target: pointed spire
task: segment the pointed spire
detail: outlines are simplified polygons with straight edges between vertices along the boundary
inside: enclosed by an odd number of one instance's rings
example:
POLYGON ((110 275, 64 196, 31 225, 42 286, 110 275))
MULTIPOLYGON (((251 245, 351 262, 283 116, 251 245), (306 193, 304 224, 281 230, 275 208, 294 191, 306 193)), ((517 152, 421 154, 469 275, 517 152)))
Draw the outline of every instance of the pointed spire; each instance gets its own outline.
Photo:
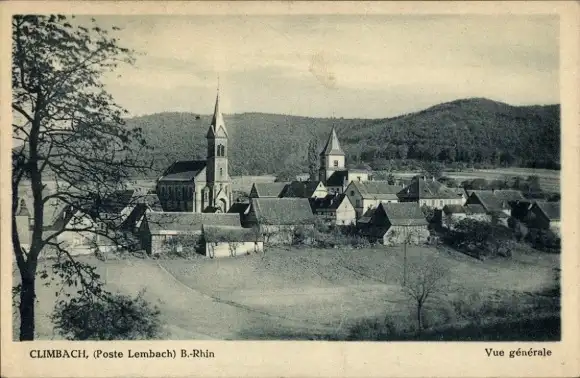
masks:
POLYGON ((346 155, 340 146, 334 125, 331 132, 329 136, 328 140, 323 150, 320 154, 321 155, 346 155))
POLYGON ((218 83, 216 99, 213 117, 206 137, 214 137, 219 129, 222 128, 227 137, 227 131, 223 117, 220 107, 220 96, 219 79, 218 75, 218 83))

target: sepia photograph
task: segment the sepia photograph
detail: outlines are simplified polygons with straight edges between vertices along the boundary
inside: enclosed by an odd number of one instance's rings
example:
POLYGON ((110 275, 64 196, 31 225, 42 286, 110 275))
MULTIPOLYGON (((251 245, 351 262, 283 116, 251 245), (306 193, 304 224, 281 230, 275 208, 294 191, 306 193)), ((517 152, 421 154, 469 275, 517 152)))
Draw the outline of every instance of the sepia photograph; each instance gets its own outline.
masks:
POLYGON ((10 184, 3 182, 2 196, 11 211, 3 211, 4 244, 2 254, 11 265, 11 307, 11 342, 118 341, 193 341, 197 346, 187 349, 124 349, 124 357, 103 349, 87 355, 81 344, 30 351, 30 358, 94 358, 184 358, 213 359, 220 355, 204 341, 296 341, 342 345, 372 342, 487 343, 482 356, 503 356, 495 342, 527 342, 521 356, 550 358, 550 344, 562 341, 562 266, 566 225, 562 223, 563 158, 561 20, 559 14, 315 13, 135 13, 62 11, 14 13, 11 19, 10 90, 11 150, 10 184))

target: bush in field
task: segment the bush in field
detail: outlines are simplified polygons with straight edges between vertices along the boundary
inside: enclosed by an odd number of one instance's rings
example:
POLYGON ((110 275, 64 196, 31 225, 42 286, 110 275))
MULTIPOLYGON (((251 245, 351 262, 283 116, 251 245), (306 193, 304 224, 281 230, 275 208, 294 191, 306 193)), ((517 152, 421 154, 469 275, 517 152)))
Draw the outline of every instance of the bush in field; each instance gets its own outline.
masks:
POLYGON ((457 222, 452 230, 448 230, 444 237, 444 241, 448 244, 468 254, 478 258, 493 257, 498 256, 507 257, 511 257, 512 250, 515 248, 515 241, 511 230, 502 226, 483 221, 466 218, 457 222))
POLYGON ((82 296, 58 302, 51 317, 56 331, 67 340, 140 340, 155 339, 161 337, 160 311, 147 302, 140 293, 134 298, 118 294, 111 294, 104 297, 82 296))
POLYGON ((561 240, 559 236, 552 231, 547 229, 530 228, 525 238, 533 248, 543 251, 547 252, 558 253, 561 251, 561 240))

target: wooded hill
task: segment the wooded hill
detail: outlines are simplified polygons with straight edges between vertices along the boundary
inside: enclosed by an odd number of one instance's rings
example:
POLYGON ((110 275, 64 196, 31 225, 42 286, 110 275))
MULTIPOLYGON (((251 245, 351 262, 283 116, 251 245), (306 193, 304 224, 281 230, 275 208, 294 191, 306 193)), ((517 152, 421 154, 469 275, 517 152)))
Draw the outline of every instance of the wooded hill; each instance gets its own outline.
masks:
MULTIPOLYGON (((336 127, 343 148, 347 155, 347 162, 353 164, 365 163, 375 168, 383 169, 390 159, 429 161, 438 161, 448 164, 463 162, 469 165, 514 166, 544 168, 560 168, 560 105, 534 106, 514 106, 481 98, 472 98, 440 104, 418 112, 387 119, 368 119, 316 118, 258 113, 224 115, 230 138, 230 160, 232 175, 278 173, 282 171, 308 172, 308 146, 313 137, 317 140, 319 152, 332 126, 336 127)), ((206 155, 206 133, 212 116, 189 113, 160 113, 127 120, 129 127, 141 127, 147 140, 154 149, 153 154, 155 170, 153 176, 157 175, 173 161, 183 159, 204 159, 206 155)))

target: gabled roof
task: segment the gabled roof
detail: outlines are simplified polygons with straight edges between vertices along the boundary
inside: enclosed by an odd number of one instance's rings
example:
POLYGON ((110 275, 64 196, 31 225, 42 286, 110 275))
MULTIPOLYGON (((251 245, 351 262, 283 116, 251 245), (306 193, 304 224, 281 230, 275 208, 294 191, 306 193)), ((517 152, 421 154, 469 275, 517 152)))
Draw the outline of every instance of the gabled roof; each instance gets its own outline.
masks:
POLYGON ((30 216, 30 211, 29 213, 26 203, 27 202, 23 199, 22 198, 19 202, 19 204, 16 210, 16 216, 26 216, 26 217, 30 216))
POLYGON ((398 200, 397 194, 401 188, 394 185, 390 185, 387 181, 352 181, 351 184, 357 188, 361 195, 365 199, 377 199, 381 200, 383 199, 387 200, 391 199, 398 200))
POLYGON ((330 134, 325 146, 320 154, 320 156, 327 155, 345 155, 345 154, 340 145, 338 139, 335 128, 333 127, 330 134))
POLYGON ((326 186, 328 187, 332 186, 334 187, 343 186, 344 182, 344 181, 348 179, 348 170, 339 170, 334 172, 333 172, 330 177, 326 180, 326 186))
POLYGON ((461 197, 459 195, 442 184, 436 181, 430 181, 419 178, 415 178, 408 186, 398 192, 399 198, 407 198, 430 199, 456 199, 461 197))
POLYGON ((324 185, 319 181, 292 181, 283 189, 282 197, 287 197, 310 198, 321 184, 324 189, 324 185))
POLYGON ((500 212, 511 208, 510 205, 511 202, 528 202, 529 200, 524 197, 519 191, 511 190, 497 190, 493 191, 489 190, 472 190, 470 197, 474 197, 478 199, 487 212, 500 212))
POLYGON ((458 204, 448 204, 443 207, 442 211, 446 214, 485 214, 485 210, 482 205, 472 204, 463 206, 458 204))
POLYGON ((207 138, 211 138, 217 135, 219 130, 222 129, 226 136, 228 136, 227 131, 223 117, 220 107, 220 94, 218 89, 214 111, 214 112, 210 126, 206 135, 207 138))
POLYGON ((405 203, 380 203, 378 207, 382 207, 392 225, 397 226, 426 225, 428 224, 424 215, 418 203, 414 202, 407 202, 405 203))
POLYGON ((102 213, 106 213, 117 214, 119 213, 128 206, 136 204, 138 202, 133 200, 135 195, 135 190, 130 189, 128 190, 123 190, 114 192, 102 199, 96 201, 95 206, 98 212, 102 213))
POLYGON ((231 205, 231 206, 227 213, 246 214, 248 210, 250 205, 249 202, 236 202, 231 205))
POLYGON ((281 196, 285 188, 288 184, 288 182, 276 182, 272 183, 253 183, 253 190, 255 187, 255 192, 260 198, 265 197, 277 197, 281 196))
POLYGON ((205 168, 207 164, 207 160, 190 160, 188 161, 177 161, 172 164, 163 174, 159 181, 191 181, 205 168))
POLYGON ((330 211, 335 210, 341 205, 343 201, 350 201, 345 194, 328 194, 326 197, 312 198, 309 199, 310 205, 313 211, 320 210, 324 211, 325 210, 330 211))
POLYGON ((255 229, 230 226, 203 225, 203 234, 205 242, 242 242, 263 241, 263 235, 255 229))
POLYGON ((156 211, 163 211, 163 209, 160 201, 156 193, 149 193, 142 196, 137 199, 137 203, 142 203, 148 206, 151 210, 156 211))
POLYGON ((520 191, 514 190, 495 190, 493 191, 492 191, 495 196, 502 200, 509 201, 527 201, 527 200, 520 191))
POLYGON ((147 212, 146 217, 150 232, 153 234, 157 234, 171 231, 183 233, 190 233, 201 232, 203 224, 211 225, 232 226, 241 227, 240 218, 239 214, 219 213, 201 213, 179 212, 147 212))
POLYGON ((556 221, 560 220, 561 212, 560 207, 560 202, 535 201, 537 202, 535 204, 539 210, 543 213, 545 217, 551 221, 556 221))
POLYGON ((465 209, 468 214, 485 214, 486 212, 483 206, 476 204, 469 204, 464 206, 465 209))
POLYGON ((310 205, 309 200, 305 198, 252 198, 251 203, 252 209, 256 216, 257 220, 260 224, 273 225, 287 225, 310 224, 314 223, 314 217, 310 205))

